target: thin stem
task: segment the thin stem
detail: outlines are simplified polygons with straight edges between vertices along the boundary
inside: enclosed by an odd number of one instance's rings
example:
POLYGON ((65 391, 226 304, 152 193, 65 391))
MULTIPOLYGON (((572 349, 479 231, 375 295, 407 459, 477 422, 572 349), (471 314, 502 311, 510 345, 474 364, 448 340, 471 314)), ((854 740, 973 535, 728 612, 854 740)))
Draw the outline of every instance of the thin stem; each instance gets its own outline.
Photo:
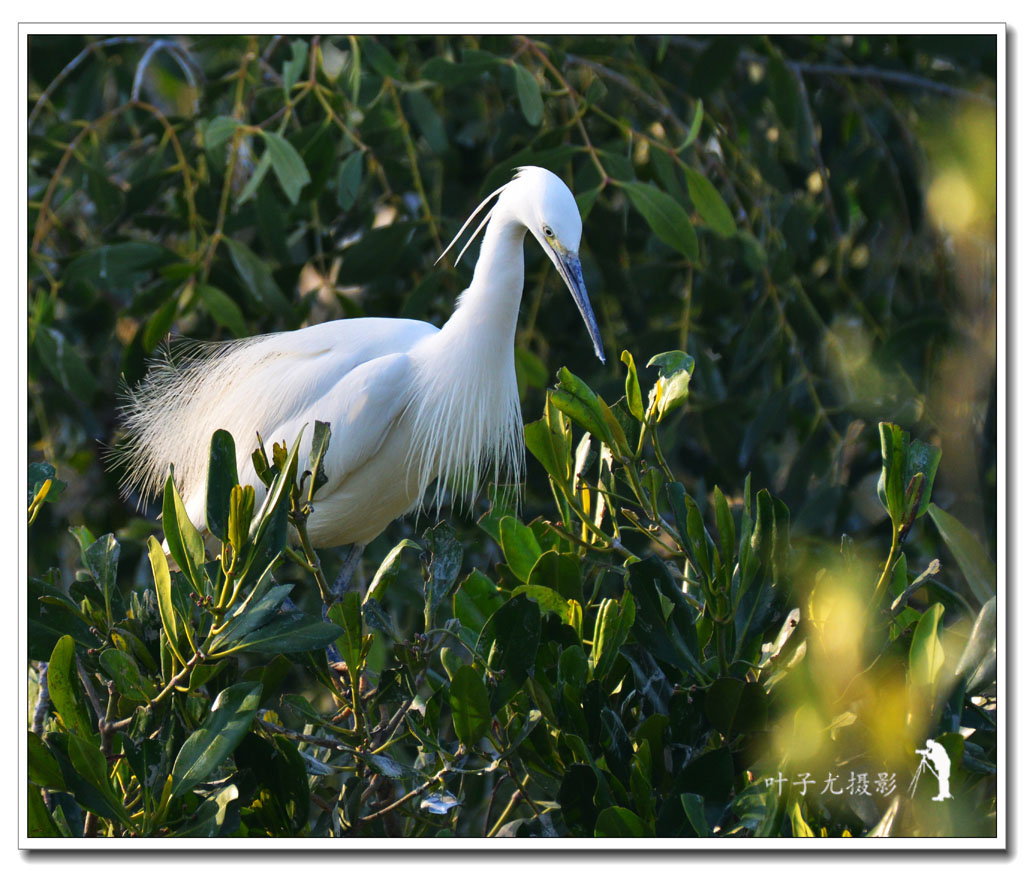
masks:
POLYGON ((438 252, 442 252, 444 248, 441 241, 437 224, 430 207, 419 169, 415 146, 411 134, 411 129, 402 109, 400 98, 392 80, 389 77, 386 81, 386 86, 390 93, 401 132, 407 156, 409 160, 413 183, 422 205, 423 213, 438 252))
POLYGON ((886 563, 872 595, 869 606, 869 614, 874 612, 881 600, 888 585, 893 569, 899 553, 899 539, 897 527, 893 523, 891 545, 886 563))

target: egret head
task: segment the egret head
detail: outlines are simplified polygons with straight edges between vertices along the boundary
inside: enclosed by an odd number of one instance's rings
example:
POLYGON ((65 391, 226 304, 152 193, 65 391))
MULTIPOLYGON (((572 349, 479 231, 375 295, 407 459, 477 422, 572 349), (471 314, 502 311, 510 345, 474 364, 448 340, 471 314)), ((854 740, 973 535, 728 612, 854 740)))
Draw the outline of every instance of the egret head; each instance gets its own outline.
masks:
POLYGON ((604 363, 605 357, 599 332, 583 279, 579 256, 579 249, 582 232, 582 220, 575 200, 570 190, 556 175, 545 169, 537 167, 521 167, 509 189, 514 190, 521 220, 552 261, 576 302, 594 346, 595 354, 604 363))
MULTIPOLYGON (((527 228, 550 258, 569 289, 579 309, 593 343, 596 356, 604 363, 605 357, 599 332, 583 279, 579 258, 579 249, 582 232, 582 220, 572 192, 556 175, 543 168, 529 166, 518 168, 514 179, 489 195, 475 210, 438 260, 452 248, 478 214, 497 196, 505 214, 527 228)), ((461 250, 456 263, 498 210, 496 205, 482 220, 461 250)))

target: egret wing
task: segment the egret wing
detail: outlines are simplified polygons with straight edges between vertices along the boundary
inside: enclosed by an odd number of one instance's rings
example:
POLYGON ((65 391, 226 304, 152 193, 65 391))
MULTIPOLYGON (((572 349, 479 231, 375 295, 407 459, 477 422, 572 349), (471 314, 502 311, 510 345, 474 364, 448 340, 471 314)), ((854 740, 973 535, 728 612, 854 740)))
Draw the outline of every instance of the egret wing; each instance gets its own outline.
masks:
POLYGON ((328 481, 318 491, 317 500, 328 498, 353 472, 358 470, 377 453, 394 425, 401 417, 408 405, 414 364, 408 354, 398 353, 370 360, 352 369, 328 391, 278 427, 271 436, 271 441, 291 443, 304 425, 300 448, 300 464, 308 464, 314 421, 323 421, 331 425, 331 439, 324 466, 328 481))

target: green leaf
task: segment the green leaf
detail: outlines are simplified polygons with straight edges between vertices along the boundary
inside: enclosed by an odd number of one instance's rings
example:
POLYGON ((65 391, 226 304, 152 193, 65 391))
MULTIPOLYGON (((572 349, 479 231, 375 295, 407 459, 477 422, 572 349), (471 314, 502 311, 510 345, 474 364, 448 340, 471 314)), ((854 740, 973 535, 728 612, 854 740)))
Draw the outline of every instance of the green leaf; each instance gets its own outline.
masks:
POLYGON ((698 837, 707 838, 710 834, 704 809, 704 797, 694 793, 685 793, 680 796, 684 808, 684 812, 689 822, 694 829, 698 837))
POLYGON ((513 62, 512 66, 514 71, 516 90, 522 112, 527 122, 533 126, 538 126, 543 119, 543 102, 539 86, 533 75, 520 65, 513 62))
POLYGON ((303 187, 311 182, 310 174, 299 152, 282 135, 269 131, 262 131, 273 170, 291 204, 297 203, 303 187))
POLYGON ((61 719, 68 731, 86 736, 92 736, 91 724, 77 670, 75 656, 75 644, 71 636, 67 635, 59 639, 50 656, 47 672, 47 681, 51 700, 61 719))
POLYGON ((996 584, 996 568, 982 547, 968 530, 953 516, 932 503, 928 508, 928 512, 961 569, 975 599, 980 603, 985 603, 994 595, 996 584))
POLYGON ((207 485, 206 508, 206 524, 211 533, 220 541, 227 541, 229 516, 232 490, 238 483, 235 444, 231 433, 219 428, 212 436, 210 448, 207 485))
POLYGON ((530 571, 527 583, 531 586, 545 586, 558 592, 564 600, 576 599, 579 603, 584 601, 581 568, 579 559, 575 555, 560 553, 554 550, 548 550, 541 554, 530 571))
POLYGON ((477 568, 462 582, 455 596, 455 615, 462 625, 477 635, 486 622, 504 601, 495 584, 477 568))
POLYGON ((693 620, 693 607, 689 605, 661 562, 658 558, 650 558, 630 565, 626 584, 635 602, 636 612, 632 630, 633 637, 657 660, 699 676, 702 672, 697 654, 700 650, 693 620), (663 596, 675 605, 666 621, 662 604, 663 596))
POLYGON ((371 583, 368 588, 364 602, 371 598, 381 602, 391 583, 397 578, 401 567, 400 556, 405 549, 410 547, 418 551, 423 550, 419 544, 410 539, 403 539, 397 545, 393 547, 378 568, 371 583))
POLYGON ((314 424, 314 429, 308 461, 310 476, 310 487, 307 499, 312 501, 317 491, 329 481, 323 467, 324 459, 330 443, 331 432, 330 424, 317 420, 314 424))
POLYGON ((765 729, 766 724, 767 694, 760 684, 747 682, 731 677, 724 677, 716 680, 706 691, 704 699, 704 707, 709 723, 729 741, 738 734, 765 729))
POLYGON ((158 540, 151 536, 148 540, 148 554, 154 577, 154 582, 158 606, 163 627, 170 649, 183 667, 187 659, 182 656, 182 649, 178 618, 172 599, 172 582, 165 554, 158 540))
POLYGON ((531 571, 541 555, 541 548, 532 530, 512 516, 505 516, 500 522, 501 545, 508 565, 517 578, 527 584, 530 580, 531 571))
POLYGON ((361 597, 358 591, 348 591, 340 602, 334 603, 329 610, 329 616, 336 626, 341 628, 342 632, 337 638, 335 643, 342 659, 352 673, 357 673, 360 669, 362 646, 362 622, 361 597))
POLYGON ((252 197, 258 193, 263 181, 271 167, 271 155, 269 149, 263 153, 248 180, 237 197, 237 205, 240 206, 248 202, 252 197))
POLYGON ((447 88, 455 88, 475 81, 488 71, 497 69, 500 65, 499 58, 486 52, 471 52, 463 52, 463 63, 456 63, 439 56, 434 56, 427 60, 420 69, 420 76, 425 79, 436 82, 447 88))
POLYGON ((288 612, 275 615, 260 627, 231 642, 230 647, 221 653, 236 654, 243 651, 267 655, 294 653, 324 648, 338 637, 338 631, 336 626, 317 617, 297 612, 288 612))
POLYGON ((217 324, 228 329, 237 338, 243 338, 249 333, 242 310, 234 300, 224 292, 213 286, 205 284, 198 284, 195 289, 196 295, 207 311, 217 324))
POLYGON ((511 599, 495 611, 481 630, 477 645, 478 654, 487 659, 489 671, 506 674, 499 682, 492 703, 495 710, 508 701, 533 670, 540 639, 540 610, 536 603, 525 597, 519 596, 511 599))
POLYGON ((793 836, 803 838, 810 837, 814 837, 815 833, 805 820, 801 811, 799 802, 795 800, 790 804, 789 813, 793 836))
POLYGON ((610 445, 614 442, 606 422, 600 399, 585 382, 574 375, 567 368, 563 367, 558 372, 558 382, 554 391, 549 396, 552 405, 601 441, 610 445))
POLYGON ((28 730, 27 737, 27 760, 28 778, 30 782, 41 788, 58 791, 66 791, 66 786, 58 762, 39 736, 28 730))
POLYGON ((368 62, 379 75, 397 80, 402 79, 402 70, 398 63, 386 48, 374 38, 369 36, 361 36, 358 40, 360 47, 365 55, 368 62))
POLYGON ((150 354, 154 351, 170 330, 173 325, 174 319, 177 313, 178 300, 176 295, 172 295, 152 316, 147 322, 144 328, 142 338, 142 345, 145 353, 150 354))
POLYGON ((228 249, 232 261, 245 286, 251 293, 255 302, 265 307, 279 317, 289 322, 293 318, 290 304, 277 285, 267 265, 242 243, 227 237, 223 240, 228 249))
POLYGON ((182 796, 213 773, 235 748, 248 730, 255 716, 259 703, 262 686, 259 682, 243 682, 227 688, 219 693, 211 707, 209 714, 198 730, 190 735, 180 749, 172 768, 172 798, 182 796))
POLYGON ((60 331, 50 327, 38 326, 35 331, 33 345, 47 369, 65 391, 80 402, 89 403, 95 394, 98 386, 91 369, 82 358, 75 346, 70 343, 60 331))
POLYGON ((647 362, 647 368, 654 366, 659 368, 659 378, 649 394, 649 407, 656 403, 655 410, 659 423, 665 415, 684 404, 688 397, 690 383, 695 364, 694 358, 680 350, 658 354, 647 362))
POLYGON ((443 154, 448 148, 448 142, 443 121, 433 103, 425 92, 417 90, 408 92, 405 97, 408 102, 410 114, 421 132, 426 143, 435 154, 443 154))
POLYGON ((116 649, 108 649, 100 654, 99 660, 102 670, 113 680, 118 691, 124 697, 139 702, 149 702, 155 694, 155 689, 152 682, 142 676, 136 663, 128 654, 116 649))
POLYGON ((693 119, 688 130, 686 137, 680 147, 681 151, 689 147, 698 137, 704 116, 704 110, 702 98, 698 98, 694 113, 693 119))
POLYGON ((624 350, 620 357, 622 363, 626 364, 627 370, 625 385, 625 394, 628 408, 633 417, 642 422, 644 418, 644 408, 635 364, 631 354, 628 350, 624 350))
POLYGON ((628 809, 617 806, 612 806, 602 810, 597 816, 593 835, 597 837, 622 838, 646 838, 654 835, 649 826, 642 821, 636 814, 628 809))
POLYGON ((306 41, 301 39, 294 39, 290 43, 292 57, 282 65, 282 81, 285 99, 289 100, 291 90, 295 86, 305 67, 308 55, 308 45, 306 41))
POLYGON ((27 633, 28 637, 28 655, 30 659, 47 660, 59 639, 65 635, 69 635, 84 648, 92 647, 96 639, 89 631, 90 622, 82 614, 78 606, 56 587, 33 577, 28 579, 27 633))
POLYGON ((736 537, 734 520, 726 497, 716 484, 713 491, 713 499, 716 517, 716 521, 719 537, 721 558, 725 567, 733 566, 736 537))
POLYGON ((439 605, 447 599, 454 589, 462 563, 463 549, 450 526, 444 521, 427 531, 424 537, 431 556, 424 588, 424 602, 426 625, 428 630, 433 628, 433 618, 439 605))
POLYGON ((97 790, 109 807, 111 812, 123 823, 128 823, 128 815, 119 799, 115 794, 108 775, 106 758, 102 751, 88 739, 74 733, 68 735, 68 753, 71 764, 79 775, 88 783, 97 790))
POLYGON ((630 181, 620 183, 633 206, 639 211, 654 232, 662 241, 692 261, 696 261, 700 257, 696 234, 688 217, 681 204, 663 191, 648 183, 630 181))
POLYGON ((945 607, 940 603, 936 603, 927 610, 917 623, 911 644, 909 655, 909 675, 911 683, 922 686, 932 685, 936 680, 945 659, 943 648, 939 636, 940 621, 945 607))
POLYGON ((968 694, 991 683, 995 679, 997 660, 997 645, 998 635, 996 598, 994 597, 985 603, 976 618, 966 645, 954 673, 965 681, 965 690, 968 694))
POLYGON ((342 161, 338 171, 337 180, 337 204, 344 211, 349 210, 355 202, 362 179, 364 158, 361 150, 357 149, 351 153, 342 161))
POLYGON ((594 634, 590 657, 591 668, 595 677, 602 678, 609 672, 622 645, 625 641, 636 617, 636 607, 632 595, 627 591, 619 601, 609 598, 604 599, 599 606, 594 626, 594 634))
POLYGON ((109 603, 116 590, 117 573, 120 551, 120 546, 112 534, 106 534, 88 547, 83 554, 84 563, 95 579, 98 586, 104 597, 104 602, 109 603))
POLYGON ((26 834, 28 838, 61 838, 62 834, 49 811, 39 789, 30 784, 26 786, 28 791, 27 800, 27 823, 26 834))
POLYGON ((909 441, 908 437, 898 425, 882 421, 879 425, 883 469, 878 484, 879 499, 886 508, 894 525, 898 527, 904 514, 904 496, 905 488, 910 476, 906 475, 905 457, 909 441))
POLYGON ((233 135, 236 128, 240 126, 240 122, 234 118, 226 116, 219 116, 210 120, 205 128, 204 143, 207 150, 217 149, 226 145, 233 135))
POLYGON ((530 584, 523 584, 514 588, 511 593, 512 597, 521 595, 526 596, 538 604, 543 611, 557 615, 563 622, 572 625, 572 609, 568 602, 559 593, 547 586, 530 584))
POLYGON ((70 285, 82 282, 90 282, 103 287, 105 291, 130 293, 142 282, 151 278, 157 268, 180 261, 174 252, 163 246, 152 242, 132 241, 99 246, 85 251, 70 261, 63 274, 63 281, 70 285))
POLYGON ((737 228, 731 212, 719 193, 709 180, 696 170, 684 165, 684 172, 690 197, 698 212, 710 228, 720 236, 729 237, 735 234, 737 228))
POLYGON ((468 749, 473 747, 489 730, 491 718, 487 691, 482 678, 471 666, 464 665, 456 671, 451 681, 449 696, 456 735, 461 743, 468 749))
POLYGON ((524 437, 527 448, 540 463, 552 480, 555 486, 563 490, 567 488, 571 471, 571 466, 566 438, 560 425, 554 421, 551 413, 561 418, 557 408, 551 406, 549 393, 546 404, 546 415, 544 419, 529 423, 524 428, 524 437))
POLYGON ((191 522, 173 480, 173 476, 168 476, 164 488, 162 508, 162 526, 168 550, 198 595, 205 596, 208 592, 208 581, 204 568, 206 557, 202 536, 191 522))
POLYGON ((38 495, 46 481, 50 481, 51 485, 43 501, 48 502, 55 502, 60 494, 67 486, 67 482, 56 478, 56 470, 51 464, 44 462, 30 463, 28 471, 28 504, 31 504, 38 495))

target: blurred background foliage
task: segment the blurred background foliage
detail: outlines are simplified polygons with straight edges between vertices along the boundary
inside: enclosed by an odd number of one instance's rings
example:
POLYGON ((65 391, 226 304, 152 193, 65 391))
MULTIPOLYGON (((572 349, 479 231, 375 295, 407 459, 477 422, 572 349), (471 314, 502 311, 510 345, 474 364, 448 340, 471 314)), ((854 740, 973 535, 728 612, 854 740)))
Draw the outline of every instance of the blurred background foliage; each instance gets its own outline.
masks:
MULTIPOLYGON (((624 348, 640 363, 665 349, 683 349, 695 359, 688 406, 660 426, 661 447, 674 475, 703 507, 716 484, 737 507, 749 473, 754 491, 766 487, 789 507, 792 539, 812 579, 844 534, 857 538, 856 559, 880 567, 890 547, 890 521, 878 499, 879 421, 892 421, 944 452, 931 500, 957 517, 984 553, 995 554, 996 423, 995 416, 995 37, 982 36, 298 36, 92 37, 32 36, 29 48, 29 460, 50 462, 67 489, 35 519, 28 546, 31 575, 57 565, 72 578, 81 556, 68 527, 115 532, 121 544, 120 586, 142 590, 151 584, 144 537, 158 530, 157 509, 122 500, 103 453, 116 439, 118 385, 137 382, 166 336, 223 340, 363 314, 444 321, 471 274, 474 250, 458 265, 435 259, 478 202, 523 164, 545 165, 573 189, 584 217, 583 269, 609 357, 604 368, 595 360, 572 304, 537 247, 526 244, 527 280, 515 350, 525 421, 540 417, 557 369, 565 364, 611 402, 622 393, 624 348)), ((935 555, 942 559, 941 585, 926 594, 966 620, 969 584, 932 523, 920 521, 904 544, 907 562, 921 571, 935 555)), ((473 522, 486 505, 453 518, 469 567, 489 568, 501 554, 473 522)), ((555 515, 543 469, 531 458, 521 516, 555 515)), ((365 576, 401 538, 422 536, 425 518, 400 520, 366 552, 365 576)), ((395 614, 420 609, 414 584, 395 614)), ((328 575, 341 555, 324 554, 328 575)))

